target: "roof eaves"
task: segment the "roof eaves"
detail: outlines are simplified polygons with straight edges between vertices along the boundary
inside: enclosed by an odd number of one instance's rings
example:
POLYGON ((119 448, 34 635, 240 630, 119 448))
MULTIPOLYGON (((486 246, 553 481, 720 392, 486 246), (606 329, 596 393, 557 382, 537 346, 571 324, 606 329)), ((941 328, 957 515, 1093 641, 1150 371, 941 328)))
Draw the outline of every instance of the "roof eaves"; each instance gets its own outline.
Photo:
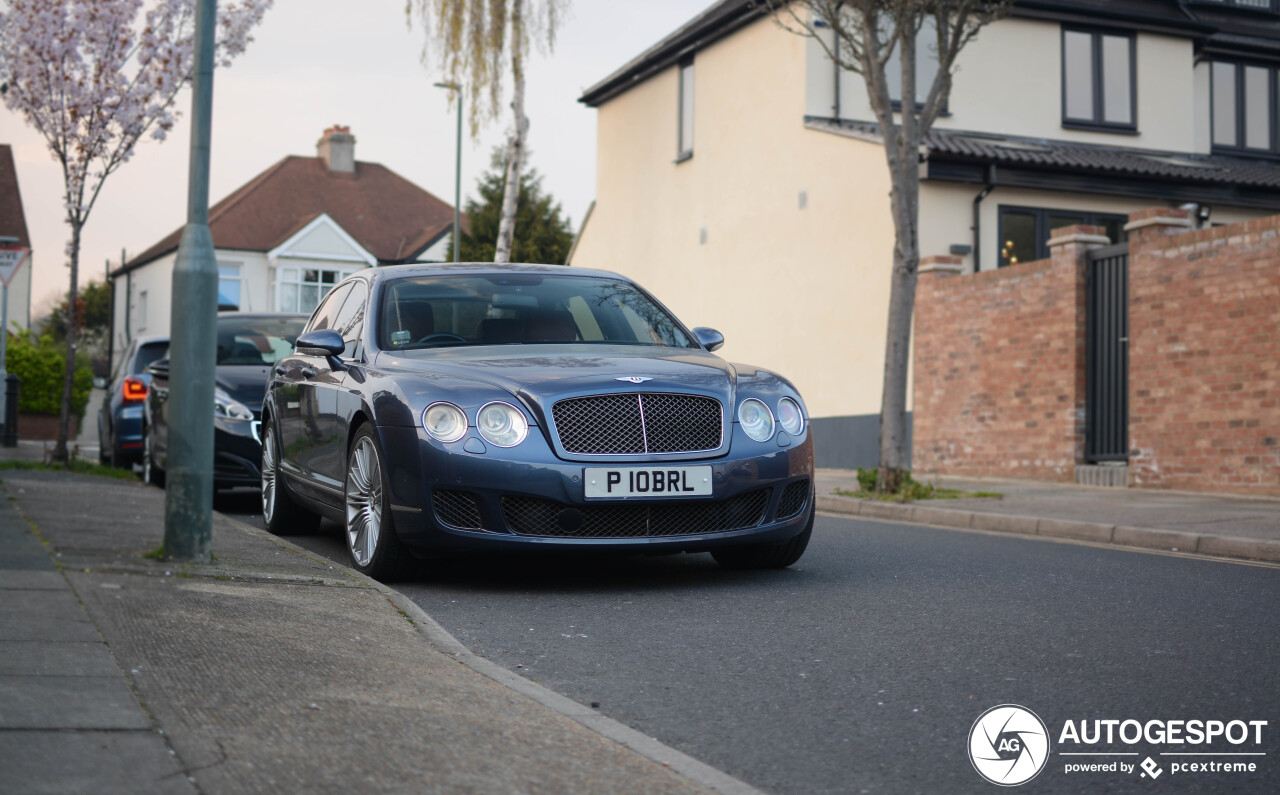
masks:
POLYGON ((1187 14, 1179 7, 1169 9, 1171 13, 1159 16, 1097 6, 1085 7, 1067 0, 1017 0, 1010 10, 1009 15, 1014 17, 1043 19, 1087 25, 1112 22, 1151 32, 1161 32, 1179 35, 1197 34, 1203 37, 1217 31, 1216 26, 1204 22, 1187 14))
POLYGON ((578 101, 592 107, 596 107, 669 66, 691 52, 695 52, 732 33, 767 12, 765 4, 742 0, 721 0, 649 48, 607 77, 585 90, 578 101))

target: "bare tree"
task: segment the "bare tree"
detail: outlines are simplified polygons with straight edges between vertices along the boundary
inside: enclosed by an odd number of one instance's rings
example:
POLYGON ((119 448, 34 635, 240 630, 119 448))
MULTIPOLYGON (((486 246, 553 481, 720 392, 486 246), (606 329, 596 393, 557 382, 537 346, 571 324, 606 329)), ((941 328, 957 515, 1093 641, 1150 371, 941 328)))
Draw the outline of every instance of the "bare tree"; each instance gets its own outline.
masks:
POLYGON ((863 77, 870 103, 880 130, 891 183, 891 211, 895 234, 881 409, 880 453, 876 491, 897 491, 907 471, 906 396, 911 326, 919 260, 919 154, 926 135, 947 103, 958 54, 985 25, 1007 12, 1011 0, 764 0, 776 22, 791 32, 815 40, 834 63, 863 77), (930 86, 917 86, 917 55, 921 44, 934 50, 938 67, 930 86), (891 97, 888 67, 896 52, 901 68, 901 97, 891 97), (933 41, 918 42, 920 33, 932 26, 933 41))
MULTIPOLYGON (((440 65, 451 84, 459 88, 465 83, 471 98, 469 115, 471 134, 474 139, 482 125, 498 116, 504 74, 503 59, 509 55, 511 76, 514 84, 512 104, 513 130, 505 157, 507 165, 504 198, 494 261, 507 263, 510 259, 529 122, 524 112, 525 64, 531 39, 550 50, 554 47, 555 35, 569 0, 408 0, 406 10, 412 23, 415 11, 431 42, 439 49, 440 65)), ((460 101, 460 90, 454 90, 452 101, 460 101)), ((424 47, 424 63, 431 53, 424 47)))

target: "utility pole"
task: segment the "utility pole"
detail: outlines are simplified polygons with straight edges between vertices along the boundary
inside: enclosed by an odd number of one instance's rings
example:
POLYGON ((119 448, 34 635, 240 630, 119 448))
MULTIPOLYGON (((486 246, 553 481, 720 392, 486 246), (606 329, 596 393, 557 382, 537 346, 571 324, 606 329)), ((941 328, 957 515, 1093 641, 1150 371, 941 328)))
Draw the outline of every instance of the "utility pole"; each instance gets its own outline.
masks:
POLYGON ((453 235, 453 262, 460 262, 460 199, 462 148, 463 114, 463 88, 461 84, 452 82, 446 83, 438 82, 433 85, 456 93, 457 111, 456 153, 455 172, 455 194, 453 235))
POLYGON ((216 0, 196 0, 195 55, 187 222, 183 232, 173 272, 170 336, 170 384, 167 455, 164 550, 169 559, 207 563, 211 558, 212 517, 217 265, 208 220, 208 204, 216 0))

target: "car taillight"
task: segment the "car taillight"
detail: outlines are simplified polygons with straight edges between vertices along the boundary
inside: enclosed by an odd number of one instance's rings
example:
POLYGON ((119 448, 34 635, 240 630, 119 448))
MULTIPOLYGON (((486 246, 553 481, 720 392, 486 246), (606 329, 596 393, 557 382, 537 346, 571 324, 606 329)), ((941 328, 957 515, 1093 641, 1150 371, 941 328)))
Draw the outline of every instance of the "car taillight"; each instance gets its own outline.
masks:
POLYGON ((125 402, 140 402, 146 398, 148 390, 148 384, 139 378, 129 377, 124 380, 122 390, 122 397, 125 402))

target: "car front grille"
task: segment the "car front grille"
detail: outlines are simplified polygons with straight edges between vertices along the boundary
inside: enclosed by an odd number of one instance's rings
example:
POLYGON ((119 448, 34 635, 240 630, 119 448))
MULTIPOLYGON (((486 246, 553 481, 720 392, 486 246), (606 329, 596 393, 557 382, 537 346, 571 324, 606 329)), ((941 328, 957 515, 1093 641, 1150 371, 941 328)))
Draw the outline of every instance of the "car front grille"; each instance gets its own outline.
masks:
POLYGON ((777 515, 780 520, 789 518, 799 513, 805 507, 809 493, 809 480, 805 479, 789 484, 784 490, 780 501, 777 515))
POLYGON ((693 535, 749 528, 762 523, 769 500, 770 488, 756 490, 725 500, 698 500, 596 504, 573 506, 548 500, 518 496, 501 497, 503 515, 509 529, 516 534, 526 536, 592 538, 631 538, 693 535))
POLYGON ((483 529, 477 501, 474 495, 469 492, 448 490, 433 490, 432 495, 433 509, 438 519, 444 524, 461 529, 483 529))
POLYGON ((715 450, 721 446, 723 438, 723 414, 719 400, 702 396, 662 393, 624 393, 565 399, 554 404, 552 411, 561 445, 569 453, 596 455, 696 452, 715 450))

